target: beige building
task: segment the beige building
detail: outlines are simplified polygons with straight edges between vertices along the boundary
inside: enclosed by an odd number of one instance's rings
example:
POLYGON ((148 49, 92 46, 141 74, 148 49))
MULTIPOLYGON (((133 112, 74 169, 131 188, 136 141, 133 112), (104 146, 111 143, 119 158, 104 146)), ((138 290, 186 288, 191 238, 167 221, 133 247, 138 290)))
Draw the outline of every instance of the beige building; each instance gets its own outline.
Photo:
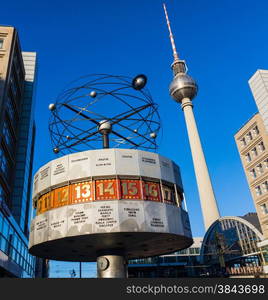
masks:
MULTIPOLYGON (((235 135, 235 139, 240 156, 247 179, 250 190, 256 209, 264 238, 264 244, 258 246, 264 246, 268 240, 268 137, 263 120, 260 114, 256 113, 235 135)), ((265 250, 265 246, 263 250, 265 250)))
POLYGON ((256 209, 263 233, 264 237, 268 239, 268 134, 266 133, 263 121, 259 113, 257 113, 235 134, 235 138, 238 149, 243 166, 246 175, 250 190, 256 209))

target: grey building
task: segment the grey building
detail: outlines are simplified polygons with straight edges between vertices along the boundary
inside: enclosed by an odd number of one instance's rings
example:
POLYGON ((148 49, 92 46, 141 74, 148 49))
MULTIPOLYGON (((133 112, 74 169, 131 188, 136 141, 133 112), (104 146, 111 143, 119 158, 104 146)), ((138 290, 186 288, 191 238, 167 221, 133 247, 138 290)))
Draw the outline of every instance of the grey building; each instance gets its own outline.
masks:
POLYGON ((259 112, 262 118, 267 134, 268 132, 268 70, 264 70, 258 69, 254 74, 249 80, 249 85, 255 101, 259 112))
POLYGON ((34 100, 36 76, 36 52, 22 52, 21 49, 17 30, 11 26, 0 26, 0 277, 34 277, 35 273, 36 259, 28 253, 28 245, 30 210, 32 166, 34 150, 35 132, 35 127, 33 115, 34 111, 34 100))

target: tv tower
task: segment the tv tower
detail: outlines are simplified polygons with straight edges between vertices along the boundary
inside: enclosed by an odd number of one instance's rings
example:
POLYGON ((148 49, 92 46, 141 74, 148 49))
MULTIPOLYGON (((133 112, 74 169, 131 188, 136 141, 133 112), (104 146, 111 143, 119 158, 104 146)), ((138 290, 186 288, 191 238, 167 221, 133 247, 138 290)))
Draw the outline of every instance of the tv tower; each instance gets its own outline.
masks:
POLYGON ((190 145, 194 167, 197 182, 203 217, 205 227, 206 231, 212 223, 220 217, 218 208, 210 178, 200 139, 193 111, 192 99, 196 96, 198 89, 197 85, 193 78, 186 74, 187 70, 186 64, 184 60, 180 60, 176 48, 165 4, 163 4, 172 47, 174 60, 171 66, 174 77, 169 87, 169 91, 172 98, 177 102, 181 104, 181 107, 184 113, 190 145))

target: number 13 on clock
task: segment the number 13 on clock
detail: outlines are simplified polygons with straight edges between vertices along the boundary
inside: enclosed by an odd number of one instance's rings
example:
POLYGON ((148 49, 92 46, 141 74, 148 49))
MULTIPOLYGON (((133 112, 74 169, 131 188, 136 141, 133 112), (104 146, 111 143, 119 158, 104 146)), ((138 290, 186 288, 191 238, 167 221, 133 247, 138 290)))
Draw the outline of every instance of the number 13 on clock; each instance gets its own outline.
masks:
POLYGON ((71 191, 72 199, 72 203, 81 203, 86 202, 93 201, 93 185, 91 181, 87 181, 85 182, 77 183, 72 185, 71 191))

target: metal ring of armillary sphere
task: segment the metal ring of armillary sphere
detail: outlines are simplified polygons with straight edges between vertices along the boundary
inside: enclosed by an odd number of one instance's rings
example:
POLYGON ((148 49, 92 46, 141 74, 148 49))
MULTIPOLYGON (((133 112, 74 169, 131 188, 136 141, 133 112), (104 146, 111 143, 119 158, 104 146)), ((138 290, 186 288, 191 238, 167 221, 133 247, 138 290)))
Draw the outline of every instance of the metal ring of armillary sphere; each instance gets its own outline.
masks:
POLYGON ((147 80, 146 75, 139 75, 134 78, 104 74, 93 74, 82 77, 77 80, 72 82, 73 87, 66 89, 57 97, 56 102, 49 105, 51 113, 49 125, 49 129, 54 153, 59 153, 63 154, 91 149, 108 148, 115 148, 119 147, 124 148, 151 150, 155 151, 157 148, 156 138, 158 137, 160 129, 160 118, 157 110, 158 106, 153 100, 149 92, 145 87, 147 80))

